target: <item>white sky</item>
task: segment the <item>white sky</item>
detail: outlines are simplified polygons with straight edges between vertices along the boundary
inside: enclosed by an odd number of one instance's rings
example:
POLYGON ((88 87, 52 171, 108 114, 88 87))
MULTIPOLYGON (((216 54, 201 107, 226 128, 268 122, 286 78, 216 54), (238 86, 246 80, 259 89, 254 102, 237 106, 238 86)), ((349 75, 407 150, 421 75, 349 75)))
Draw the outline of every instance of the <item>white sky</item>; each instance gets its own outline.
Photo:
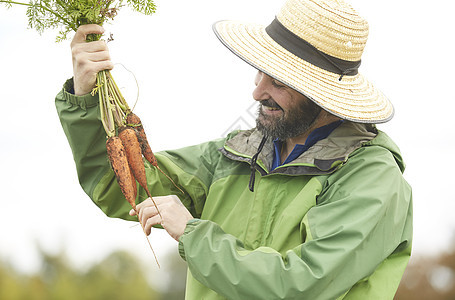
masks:
MULTIPOLYGON (((35 271, 38 267, 36 245, 52 253, 66 248, 69 259, 83 268, 117 248, 131 249, 153 264, 153 259, 140 228, 124 221, 107 218, 79 188, 71 152, 56 115, 54 98, 66 79, 72 76, 70 42, 54 43, 56 32, 48 32, 41 36, 28 28, 24 9, 16 6, 9 10, 0 5, 0 102, 3 106, 2 123, 0 127, 0 259, 7 260, 22 271, 35 271)), ((136 111, 143 121, 154 151, 180 147, 220 137, 240 118, 243 127, 254 124, 251 112, 254 69, 230 53, 216 38, 211 29, 212 22, 223 19, 239 19, 269 24, 281 5, 282 1, 260 0, 201 1, 159 0, 157 14, 148 17, 122 10, 112 26, 106 26, 107 31, 114 34, 115 41, 109 44, 114 62, 122 64, 134 73, 140 85, 140 95, 136 111)), ((405 176, 414 188, 414 253, 433 253, 443 250, 453 242, 455 199, 451 186, 455 177, 452 172, 455 141, 452 128, 455 106, 453 71, 455 67, 453 31, 455 27, 453 12, 455 5, 453 1, 390 0, 372 1, 352 0, 353 5, 370 23, 370 34, 360 70, 393 101, 397 113, 392 121, 379 127, 390 135, 400 147, 407 164, 405 176)), ((134 102, 137 88, 130 74, 118 65, 115 75, 130 103, 134 102)), ((158 257, 176 249, 176 243, 157 229, 150 238, 158 257)))

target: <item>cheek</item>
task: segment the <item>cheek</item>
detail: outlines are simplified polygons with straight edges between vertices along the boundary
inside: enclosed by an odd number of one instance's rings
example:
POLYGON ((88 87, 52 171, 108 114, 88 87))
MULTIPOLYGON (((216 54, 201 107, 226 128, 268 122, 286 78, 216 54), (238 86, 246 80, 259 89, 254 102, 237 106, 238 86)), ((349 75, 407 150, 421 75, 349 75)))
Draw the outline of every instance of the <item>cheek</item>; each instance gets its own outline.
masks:
POLYGON ((286 112, 295 109, 298 105, 298 104, 294 96, 289 91, 285 90, 279 90, 274 96, 273 98, 278 105, 286 112))

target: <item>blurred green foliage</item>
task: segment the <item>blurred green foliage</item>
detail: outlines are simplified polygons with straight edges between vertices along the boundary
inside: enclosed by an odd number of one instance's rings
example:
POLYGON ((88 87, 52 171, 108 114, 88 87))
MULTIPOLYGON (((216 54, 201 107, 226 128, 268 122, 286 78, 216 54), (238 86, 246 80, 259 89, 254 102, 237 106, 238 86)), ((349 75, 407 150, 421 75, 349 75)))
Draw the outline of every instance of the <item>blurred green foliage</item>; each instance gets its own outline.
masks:
POLYGON ((0 299, 17 300, 62 300, 85 300, 91 299, 96 300, 109 299, 114 300, 119 299, 145 299, 149 300, 158 299, 184 299, 184 289, 186 273, 186 268, 182 260, 177 255, 173 256, 168 255, 166 263, 168 267, 164 270, 160 270, 147 274, 139 261, 130 253, 123 251, 115 251, 85 271, 79 271, 69 265, 64 253, 53 255, 40 251, 42 259, 41 270, 35 274, 22 274, 16 271, 5 262, 0 262, 0 299), (153 281, 153 277, 161 276, 163 271, 166 275, 173 279, 167 288, 160 292, 156 290, 149 284, 148 279, 153 281))
MULTIPOLYGON (((113 252, 97 263, 84 270, 80 270, 71 266, 63 251, 57 254, 50 254, 38 248, 41 259, 41 269, 35 274, 23 274, 19 272, 6 262, 0 260, 0 299, 11 300, 98 300, 111 299, 109 300, 126 299, 139 300, 143 299, 154 300, 179 300, 184 299, 184 294, 186 274, 186 264, 178 255, 177 251, 160 257, 161 269, 150 270, 145 267, 142 262, 135 257, 130 252, 118 250, 113 252), (162 284, 158 290, 151 282, 162 284)), ((455 300, 455 247, 450 251, 444 252, 434 256, 413 256, 407 268, 394 300, 455 300)))

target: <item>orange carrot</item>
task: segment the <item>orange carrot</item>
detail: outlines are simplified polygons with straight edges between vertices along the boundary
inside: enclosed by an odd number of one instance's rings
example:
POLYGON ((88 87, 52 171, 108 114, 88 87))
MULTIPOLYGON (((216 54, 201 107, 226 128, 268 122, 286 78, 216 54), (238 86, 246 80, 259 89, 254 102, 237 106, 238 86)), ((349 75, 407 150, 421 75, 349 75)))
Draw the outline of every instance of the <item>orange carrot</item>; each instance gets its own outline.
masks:
POLYGON ((139 141, 141 146, 142 153, 144 157, 149 163, 155 167, 164 175, 168 178, 177 189, 179 189, 182 194, 185 194, 181 188, 177 186, 175 182, 160 168, 148 141, 142 123, 140 119, 137 115, 132 112, 129 112, 126 119, 127 125, 133 126, 131 127, 135 129, 139 141))
POLYGON ((135 178, 132 170, 129 166, 128 164, 128 166, 130 170, 131 184, 133 188, 134 194, 134 199, 138 198, 137 197, 138 190, 137 189, 136 179, 135 178))
POLYGON ((140 119, 137 115, 131 112, 127 116, 126 122, 130 125, 133 125, 137 132, 138 139, 141 145, 142 154, 143 154, 147 161, 149 161, 153 166, 157 167, 158 165, 157 161, 149 144, 143 127, 140 119))
POLYGON ((144 189, 153 202, 159 214, 161 218, 160 212, 148 189, 146 176, 144 164, 142 158, 142 154, 140 145, 135 132, 132 128, 127 127, 123 127, 119 129, 118 136, 122 142, 123 146, 124 146, 129 166, 130 167, 135 178, 144 189))
POLYGON ((106 144, 107 154, 121 190, 126 199, 130 204, 136 211, 136 206, 135 202, 137 190, 136 188, 136 184, 132 185, 134 178, 131 178, 131 171, 129 167, 125 150, 121 140, 115 136, 107 139, 106 144))
MULTIPOLYGON (((114 136, 107 139, 106 144, 107 153, 113 169, 116 176, 117 181, 120 187, 122 192, 127 200, 135 211, 138 217, 138 210, 137 212, 135 201, 137 194, 136 180, 133 173, 133 169, 130 166, 127 156, 127 151, 124 146, 122 140, 118 136, 114 136)), ((160 266, 158 260, 149 240, 146 235, 146 239, 152 251, 159 268, 160 266)), ((144 230, 144 225, 140 222, 140 223, 144 230)))

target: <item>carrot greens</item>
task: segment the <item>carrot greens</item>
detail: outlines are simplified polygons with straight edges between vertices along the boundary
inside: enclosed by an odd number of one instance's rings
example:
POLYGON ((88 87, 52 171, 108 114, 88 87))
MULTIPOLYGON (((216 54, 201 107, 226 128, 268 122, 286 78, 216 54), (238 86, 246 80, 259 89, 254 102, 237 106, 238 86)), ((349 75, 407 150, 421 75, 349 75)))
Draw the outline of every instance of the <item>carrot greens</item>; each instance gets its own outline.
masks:
MULTIPOLYGON (((153 0, 112 0, 31 0, 27 3, 10 0, 0 0, 5 5, 9 8, 15 5, 27 6, 26 14, 28 18, 28 26, 37 30, 40 34, 47 29, 60 29, 56 39, 57 42, 65 40, 72 31, 76 31, 79 26, 86 24, 94 24, 103 25, 105 22, 113 20, 121 7, 128 6, 133 10, 146 15, 151 15, 157 10, 153 0)), ((102 123, 108 137, 114 136, 117 129, 125 125, 125 116, 131 111, 121 93, 110 72, 107 70, 99 72, 97 77, 96 86, 92 91, 92 95, 98 93, 100 103, 102 123)), ((100 40, 101 35, 87 35, 87 42, 91 41, 100 40)))
POLYGON ((89 24, 94 24, 103 25, 106 21, 113 20, 122 6, 128 6, 133 10, 148 15, 154 14, 156 7, 152 0, 126 0, 126 4, 121 0, 31 0, 27 3, 10 0, 0 0, 0 2, 9 7, 13 5, 20 5, 28 7, 26 13, 28 19, 30 28, 35 28, 40 34, 47 29, 61 29, 57 37, 57 41, 61 41, 67 39, 68 35, 71 31, 76 31, 80 25, 89 24))

